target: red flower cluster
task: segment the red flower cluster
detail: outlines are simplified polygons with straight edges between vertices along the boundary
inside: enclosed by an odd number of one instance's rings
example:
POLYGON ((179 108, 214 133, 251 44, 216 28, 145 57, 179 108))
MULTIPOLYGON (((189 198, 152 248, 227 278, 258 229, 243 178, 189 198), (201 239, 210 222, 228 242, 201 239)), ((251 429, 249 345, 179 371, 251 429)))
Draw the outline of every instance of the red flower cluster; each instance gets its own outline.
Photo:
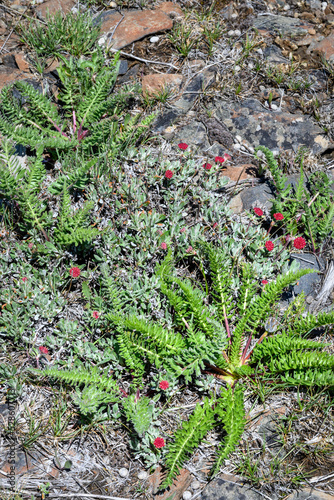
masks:
POLYGON ((213 228, 217 227, 218 225, 219 224, 215 222, 213 225, 213 228))
POLYGON ((40 353, 44 354, 48 354, 48 349, 44 346, 39 346, 39 349, 40 353))
POLYGON ((99 313, 97 311, 93 311, 92 314, 92 315, 94 319, 98 319, 99 317, 99 313))
POLYGON ((81 270, 77 267, 72 267, 69 272, 70 276, 75 278, 80 276, 81 272, 81 270))
POLYGON ((215 158, 215 162, 218 163, 224 163, 226 161, 231 159, 231 156, 229 154, 225 153, 223 157, 218 156, 216 157, 215 158))
POLYGON ((173 176, 173 172, 169 170, 168 169, 165 173, 165 177, 169 179, 171 179, 173 176))
POLYGON ((276 214, 273 214, 274 219, 277 220, 283 220, 284 218, 283 214, 279 213, 274 213, 276 214))
POLYGON ((262 216, 263 214, 263 212, 260 208, 256 207, 253 209, 255 214, 259 216, 262 216))
POLYGON ((274 243, 272 241, 268 240, 265 244, 265 246, 268 251, 272 251, 274 248, 274 243))
POLYGON ((178 146, 181 150, 186 150, 188 147, 189 146, 185 143, 179 143, 178 146))
POLYGON ((166 250, 167 248, 167 244, 164 242, 162 242, 160 246, 161 249, 166 250))
POLYGON ((265 279, 260 282, 264 285, 265 285, 269 283, 268 280, 265 279))
POLYGON ((192 246, 189 246, 186 250, 187 253, 189 253, 193 252, 193 250, 192 246))
POLYGON ((33 244, 31 241, 28 245, 28 246, 30 249, 33 248, 33 244))
POLYGON ((153 443, 155 447, 159 449, 165 446, 165 442, 163 438, 159 437, 157 437, 154 441, 153 443))
POLYGON ((185 228, 181 228, 180 232, 183 233, 184 233, 186 229, 185 228))
POLYGON ((160 381, 159 385, 160 389, 165 390, 169 388, 169 382, 164 380, 160 381))
POLYGON ((215 158, 215 162, 218 163, 223 163, 225 162, 225 158, 223 157, 218 156, 216 157, 215 158))
POLYGON ((305 239, 301 237, 297 237, 294 241, 293 244, 296 249, 303 249, 305 247, 306 243, 305 239))
POLYGON ((22 277, 22 281, 25 282, 29 279, 26 277, 22 277))
POLYGON ((209 163, 205 163, 202 165, 205 170, 210 170, 212 167, 213 166, 209 163))

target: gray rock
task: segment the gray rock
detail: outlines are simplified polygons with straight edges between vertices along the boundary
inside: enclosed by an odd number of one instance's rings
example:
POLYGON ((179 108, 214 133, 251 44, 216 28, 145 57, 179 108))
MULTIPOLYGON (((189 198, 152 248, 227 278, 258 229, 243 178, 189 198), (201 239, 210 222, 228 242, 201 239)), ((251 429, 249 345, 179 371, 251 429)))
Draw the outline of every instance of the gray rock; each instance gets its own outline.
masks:
POLYGON ((289 61, 284 57, 283 57, 281 49, 275 45, 269 45, 271 46, 267 46, 264 50, 264 56, 268 63, 289 63, 289 61))
MULTIPOLYGON (((320 286, 322 277, 320 273, 314 273, 308 274, 299 279, 298 283, 282 294, 282 299, 280 303, 283 310, 293 301, 293 299, 303 291, 307 299, 306 302, 306 309, 312 303, 312 299, 316 297, 317 293, 317 289, 320 286)), ((324 270, 325 266, 323 259, 319 257, 317 258, 312 254, 303 254, 291 253, 291 260, 296 260, 299 264, 299 269, 313 269, 316 271, 320 271, 324 270)))
MULTIPOLYGON (((293 288, 293 293, 297 295, 304 291, 306 296, 311 295, 315 295, 315 287, 320 284, 321 280, 321 275, 317 273, 313 273, 304 276, 300 279, 298 283, 293 288)), ((312 254, 297 254, 291 253, 291 259, 298 261, 300 265, 300 269, 313 269, 316 271, 320 271, 325 269, 325 263, 321 257, 317 257, 312 254)))
POLYGON ((198 500, 263 500, 263 496, 262 496, 248 485, 241 485, 234 483, 218 478, 211 482, 207 486, 203 491, 198 500))
POLYGON ((274 35, 276 34, 291 35, 307 34, 309 29, 313 27, 310 24, 301 20, 295 18, 279 15, 264 15, 262 16, 258 16, 254 21, 253 26, 257 29, 267 30, 269 32, 274 35))
POLYGON ((194 77, 190 82, 183 90, 183 95, 177 100, 173 104, 175 108, 183 113, 188 112, 193 105, 198 96, 201 91, 209 86, 213 81, 215 77, 215 70, 211 68, 210 70, 203 71, 194 77))
POLYGON ((124 75, 128 70, 128 61, 122 59, 121 61, 120 59, 120 65, 118 74, 120 75, 124 75))
POLYGON ((178 136, 181 137, 184 142, 191 145, 195 145, 199 146, 206 147, 210 146, 206 134, 206 129, 202 123, 197 121, 191 121, 190 123, 178 129, 178 136))
POLYGON ((172 108, 172 109, 167 110, 162 112, 156 119, 153 123, 152 126, 153 133, 162 133, 167 127, 171 125, 180 117, 182 113, 178 110, 172 108))
POLYGON ((287 497, 286 498, 285 500, 334 500, 334 496, 324 492, 317 490, 313 490, 309 488, 307 488, 300 491, 295 491, 287 497))
POLYGON ((262 144, 272 150, 276 150, 280 151, 284 150, 297 151, 300 146, 304 146, 311 149, 313 153, 322 153, 328 148, 329 142, 320 126, 314 123, 311 118, 302 114, 293 114, 281 111, 273 111, 263 107, 259 101, 255 99, 246 99, 242 104, 224 102, 216 99, 212 108, 215 118, 223 123, 233 136, 240 135, 243 139, 247 139, 250 146, 255 147, 262 144))
POLYGON ((322 2, 319 0, 305 0, 305 3, 309 5, 312 10, 322 10, 322 2))
POLYGON ((271 200, 273 199, 274 195, 271 189, 267 183, 264 183, 257 186, 249 188, 245 190, 241 193, 241 198, 243 205, 243 210, 251 210, 255 206, 260 205, 265 207, 270 211, 272 204, 271 200))
POLYGON ((121 84, 129 82, 132 79, 136 77, 139 69, 139 64, 135 64, 137 65, 132 66, 126 73, 119 78, 118 78, 117 82, 121 84))

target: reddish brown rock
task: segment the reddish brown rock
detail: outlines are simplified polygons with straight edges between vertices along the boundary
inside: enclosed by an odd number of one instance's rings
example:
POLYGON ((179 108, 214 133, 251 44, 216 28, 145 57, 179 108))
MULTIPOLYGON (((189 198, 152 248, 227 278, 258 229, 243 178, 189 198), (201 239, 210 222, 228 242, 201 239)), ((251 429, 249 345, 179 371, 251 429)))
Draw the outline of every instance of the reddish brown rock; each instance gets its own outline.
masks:
POLYGON ((171 29, 173 25, 172 19, 167 15, 159 10, 144 10, 142 11, 133 11, 125 12, 124 19, 118 12, 112 11, 103 13, 102 18, 102 22, 101 33, 111 33, 117 25, 117 27, 113 35, 112 40, 108 42, 112 48, 118 50, 146 36, 163 31, 171 29))
POLYGON ((27 78, 31 78, 31 74, 29 73, 25 73, 18 69, 15 69, 11 67, 7 66, 0 66, 0 90, 3 90, 2 89, 5 85, 13 83, 18 80, 21 80, 27 78))
POLYGON ((76 4, 76 0, 47 0, 47 1, 43 3, 38 5, 38 7, 36 7, 36 11, 39 17, 44 18, 46 18, 48 12, 52 15, 56 13, 56 12, 60 10, 64 13, 68 13, 76 4))
POLYGON ((15 54, 15 61, 17 65, 20 70, 25 72, 29 72, 29 65, 27 62, 23 53, 19 53, 15 54))
POLYGON ((252 164, 244 164, 242 165, 236 166, 234 167, 229 165, 222 169, 221 175, 227 177, 232 181, 238 181, 252 178, 256 177, 256 167, 252 164))
POLYGON ((186 469, 182 469, 180 473, 174 481, 172 485, 166 490, 164 490, 161 494, 157 494, 159 486, 162 482, 164 476, 161 473, 161 467, 159 466, 152 475, 148 478, 149 486, 148 490, 149 494, 153 494, 155 500, 180 500, 184 492, 189 486, 192 480, 190 472, 186 469))
POLYGON ((166 87, 173 87, 179 89, 181 85, 183 79, 182 75, 174 74, 151 74, 145 75, 142 79, 142 89, 144 95, 152 96, 160 92, 166 87))
POLYGON ((330 62, 334 62, 334 34, 331 34, 322 40, 313 47, 313 52, 323 57, 328 61, 330 62))
POLYGON ((163 12, 173 19, 179 19, 184 17, 184 14, 182 10, 179 6, 172 2, 166 1, 167 2, 163 2, 154 9, 163 12))

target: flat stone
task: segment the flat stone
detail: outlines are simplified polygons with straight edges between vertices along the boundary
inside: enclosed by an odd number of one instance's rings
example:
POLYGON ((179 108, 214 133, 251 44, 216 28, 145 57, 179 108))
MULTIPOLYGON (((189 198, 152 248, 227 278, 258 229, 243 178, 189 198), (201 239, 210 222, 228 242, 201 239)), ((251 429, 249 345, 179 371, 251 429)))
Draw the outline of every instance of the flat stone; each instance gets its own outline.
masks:
POLYGON ((322 6, 322 2, 319 0, 305 0, 305 3, 309 5, 312 10, 321 10, 322 6))
POLYGON ((220 103, 217 99, 213 107, 214 116, 225 124, 233 136, 240 135, 244 140, 246 137, 250 146, 255 147, 262 144, 272 150, 283 151, 297 151, 299 147, 303 145, 308 148, 314 153, 320 153, 326 150, 329 145, 329 141, 324 134, 321 127, 313 123, 310 117, 300 114, 293 114, 281 111, 274 111, 263 108, 260 102, 255 99, 247 99, 241 104, 230 104, 226 102, 220 103))
POLYGON ((254 490, 248 485, 237 484, 234 482, 230 482, 221 478, 217 478, 208 484, 201 494, 198 500, 263 500, 263 496, 254 490))
POLYGON ((266 182, 257 186, 249 188, 241 192, 241 198, 243 205, 243 210, 251 210, 255 206, 259 205, 266 207, 269 211, 272 205, 273 193, 271 189, 266 182))
POLYGON ((281 49, 275 45, 269 45, 271 46, 267 46, 264 50, 264 56, 266 60, 270 63, 279 64, 286 63, 290 62, 284 57, 283 57, 281 49))
POLYGON ((128 62, 129 61, 121 59, 123 60, 120 60, 120 63, 118 75, 124 75, 128 70, 128 62))
POLYGON ((227 177, 232 181, 243 180, 252 178, 256 177, 256 169, 255 165, 251 164, 242 164, 244 165, 233 166, 227 165, 224 169, 224 164, 221 172, 223 176, 227 177))
POLYGON ((277 427, 276 422, 279 417, 286 415, 286 407, 280 407, 273 410, 270 410, 253 415, 253 411, 249 416, 252 420, 246 432, 251 434, 255 432, 258 436, 263 442, 267 446, 272 450, 276 450, 276 453, 280 454, 282 452, 278 451, 282 448, 282 444, 279 441, 279 434, 277 431, 277 427))
POLYGON ((286 497, 285 496, 285 500, 334 500, 334 496, 318 490, 314 490, 309 488, 306 488, 301 491, 295 491, 291 494, 286 497))
POLYGON ((329 62, 334 62, 334 34, 331 34, 314 45, 312 51, 314 54, 318 54, 323 57, 329 62))
POLYGON ((28 74, 21 71, 22 70, 12 68, 12 67, 0 65, 0 91, 6 85, 14 83, 14 82, 19 80, 23 80, 28 77, 31 77, 31 74, 28 74))
POLYGON ((158 466, 154 473, 149 477, 148 481, 149 485, 147 493, 150 495, 154 494, 154 500, 181 500, 184 493, 190 485, 192 478, 190 472, 186 469, 181 469, 180 473, 169 488, 158 494, 158 489, 163 479, 162 470, 160 466, 158 466))
POLYGON ((179 89, 181 85, 183 80, 183 76, 178 74, 165 74, 161 73, 159 74, 150 74, 143 76, 142 81, 142 86, 143 94, 146 95, 151 96, 161 91, 166 87, 175 87, 179 89))
POLYGON ((164 13, 173 19, 177 20, 182 19, 185 15, 180 7, 176 4, 172 2, 166 1, 167 2, 163 2, 156 7, 155 9, 160 11, 164 13))
POLYGON ((243 206, 243 202, 241 196, 241 194, 239 193, 231 199, 228 205, 228 208, 235 214, 240 214, 242 213, 244 209, 243 206))
MULTIPOLYGON (((302 292, 304 292, 306 296, 311 295, 315 295, 315 287, 320 284, 322 278, 320 274, 316 273, 311 273, 300 278, 299 282, 293 287, 293 291, 294 295, 298 295, 302 292)), ((299 269, 313 269, 319 271, 325 269, 325 263, 321 257, 317 257, 312 254, 299 254, 291 253, 291 259, 295 260, 300 263, 299 269)))
POLYGON ((204 89, 204 90, 214 81, 215 75, 215 71, 205 70, 204 71, 195 76, 185 88, 184 88, 182 97, 181 97, 176 101, 173 104, 174 107, 184 113, 188 112, 198 97, 199 93, 204 89))
POLYGON ((29 73, 29 65, 27 62, 23 53, 18 53, 16 54, 15 55, 15 61, 18 67, 21 71, 29 73))
POLYGON ((170 110, 165 110, 161 113, 158 116, 153 123, 152 127, 153 133, 162 133, 169 127, 174 124, 177 120, 182 114, 179 110, 173 109, 168 109, 170 110))
POLYGON ((108 40, 109 46, 117 50, 121 49, 134 42, 141 39, 146 36, 154 34, 163 31, 171 29, 173 25, 172 19, 166 14, 159 10, 125 11, 123 20, 120 13, 114 10, 103 12, 95 21, 102 21, 101 33, 112 33, 115 27, 117 26, 113 34, 112 41, 108 40))
POLYGON ((312 28, 312 25, 302 20, 290 17, 279 15, 264 15, 262 16, 258 16, 254 21, 253 26, 257 29, 262 31, 266 31, 272 35, 276 34, 291 35, 307 34, 308 30, 312 28))
POLYGON ((201 122, 195 120, 191 120, 190 123, 178 129, 178 136, 183 138, 181 140, 189 145, 192 145, 204 147, 208 147, 209 145, 206 134, 206 130, 204 126, 201 122))
POLYGON ((56 12, 60 10, 65 14, 69 12, 76 4, 76 0, 47 0, 47 1, 35 7, 36 12, 39 18, 46 19, 48 11, 52 15, 56 13, 56 12))

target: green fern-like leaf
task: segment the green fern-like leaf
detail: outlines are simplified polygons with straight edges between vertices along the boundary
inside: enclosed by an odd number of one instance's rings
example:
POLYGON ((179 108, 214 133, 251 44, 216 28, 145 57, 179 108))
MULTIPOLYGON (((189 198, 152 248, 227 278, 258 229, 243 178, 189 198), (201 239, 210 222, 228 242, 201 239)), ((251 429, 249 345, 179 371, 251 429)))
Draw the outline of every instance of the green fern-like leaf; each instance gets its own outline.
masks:
POLYGON ((213 402, 207 398, 205 398, 203 406, 197 404, 193 413, 190 417, 188 421, 183 423, 182 427, 175 432, 174 442, 169 445, 169 452, 167 456, 165 465, 168 471, 168 472, 163 482, 160 487, 160 489, 164 489, 171 485, 187 457, 200 443, 207 433, 214 425, 214 411, 211 407, 213 402))
POLYGON ((218 413, 223 425, 226 436, 219 448, 217 454, 217 458, 211 473, 212 476, 218 473, 221 466, 226 458, 233 452, 241 437, 246 423, 244 405, 244 390, 242 386, 236 385, 234 388, 228 387, 221 397, 217 402, 216 412, 218 413))

